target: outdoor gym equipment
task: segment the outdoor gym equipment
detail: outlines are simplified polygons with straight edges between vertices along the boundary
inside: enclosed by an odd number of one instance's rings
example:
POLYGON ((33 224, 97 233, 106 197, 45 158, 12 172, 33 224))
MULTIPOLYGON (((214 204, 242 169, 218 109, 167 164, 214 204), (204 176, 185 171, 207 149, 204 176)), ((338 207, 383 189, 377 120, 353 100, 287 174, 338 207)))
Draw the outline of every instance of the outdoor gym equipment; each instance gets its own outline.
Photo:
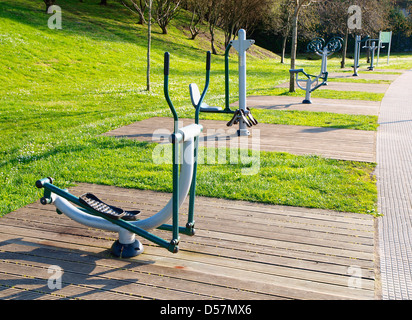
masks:
POLYGON ((354 66, 353 64, 354 72, 353 76, 358 76, 358 71, 360 66, 359 61, 360 60, 361 44, 362 42, 366 42, 369 38, 369 36, 368 36, 363 39, 362 39, 360 35, 356 35, 355 40, 354 60, 354 66))
POLYGON ((178 116, 169 95, 168 83, 169 73, 169 53, 166 51, 164 59, 164 94, 174 118, 174 131, 170 138, 173 148, 173 196, 166 206, 153 216, 142 220, 138 220, 139 211, 129 211, 104 203, 95 196, 89 193, 77 197, 55 186, 51 178, 44 178, 36 182, 37 188, 44 188, 44 195, 40 200, 43 205, 54 204, 59 214, 63 213, 72 219, 86 226, 111 231, 118 232, 118 239, 113 243, 111 251, 115 256, 125 258, 133 257, 143 252, 143 246, 135 236, 137 235, 147 239, 174 253, 178 253, 179 232, 189 235, 194 235, 194 209, 198 138, 204 128, 197 121, 193 124, 178 129, 178 116), (185 227, 179 227, 179 209, 190 191, 188 221, 185 227), (148 231, 157 228, 172 231, 172 240, 169 242, 148 231), (182 154, 181 164, 179 165, 179 153, 182 154), (172 225, 166 224, 172 217, 172 225))
POLYGON ((320 87, 327 84, 328 77, 327 64, 327 58, 334 53, 339 51, 342 47, 343 39, 339 37, 332 37, 326 45, 324 39, 320 38, 315 38, 308 44, 307 49, 308 52, 313 52, 322 57, 321 70, 319 75, 311 75, 305 72, 304 69, 291 69, 288 71, 292 74, 296 74, 296 82, 299 88, 300 88, 306 92, 305 98, 302 103, 307 104, 311 104, 311 93, 320 87), (306 76, 306 79, 299 79, 299 72, 306 76), (321 83, 318 81, 321 80, 321 83))
POLYGON ((387 61, 387 65, 389 65, 389 61, 391 49, 392 35, 392 31, 386 32, 380 31, 379 34, 379 43, 377 57, 377 64, 376 64, 378 67, 380 55, 380 49, 385 47, 380 46, 384 43, 386 43, 388 46, 388 52, 387 61))
MULTIPOLYGON (((246 101, 246 51, 253 45, 255 41, 246 39, 246 30, 240 29, 238 33, 238 40, 232 40, 226 48, 225 53, 225 108, 223 109, 220 107, 210 106, 203 100, 206 94, 210 83, 210 61, 207 65, 206 70, 206 85, 201 96, 197 85, 194 83, 189 84, 189 88, 192 104, 199 112, 220 113, 234 114, 232 118, 227 124, 228 127, 239 123, 239 128, 237 132, 238 136, 246 136, 251 133, 246 128, 257 124, 257 122, 252 115, 250 110, 247 106, 246 101), (237 50, 239 59, 239 108, 235 111, 231 111, 229 104, 229 52, 232 46, 237 50)), ((208 56, 210 56, 210 52, 208 52, 208 56)))
POLYGON ((368 66, 368 70, 373 71, 374 69, 375 51, 378 49, 384 48, 383 43, 378 39, 368 39, 367 41, 366 39, 365 46, 362 48, 366 48, 369 50, 371 58, 370 57, 371 62, 369 68, 368 66))

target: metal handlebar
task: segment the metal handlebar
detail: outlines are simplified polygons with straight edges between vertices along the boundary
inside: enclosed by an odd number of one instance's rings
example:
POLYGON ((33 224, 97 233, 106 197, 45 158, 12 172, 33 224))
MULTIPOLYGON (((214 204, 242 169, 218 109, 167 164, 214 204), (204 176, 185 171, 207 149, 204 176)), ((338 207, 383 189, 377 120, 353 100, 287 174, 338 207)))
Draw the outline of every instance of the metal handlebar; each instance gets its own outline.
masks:
POLYGON ((164 92, 165 98, 173 115, 174 119, 174 132, 175 134, 179 131, 178 125, 178 121, 179 119, 177 113, 169 95, 169 72, 170 56, 169 52, 165 52, 164 57, 164 92))
POLYGON ((207 51, 206 56, 206 77, 205 86, 202 93, 200 98, 197 104, 195 114, 195 123, 198 124, 199 124, 199 119, 200 107, 208 90, 210 81, 211 58, 211 52, 209 51, 207 51))

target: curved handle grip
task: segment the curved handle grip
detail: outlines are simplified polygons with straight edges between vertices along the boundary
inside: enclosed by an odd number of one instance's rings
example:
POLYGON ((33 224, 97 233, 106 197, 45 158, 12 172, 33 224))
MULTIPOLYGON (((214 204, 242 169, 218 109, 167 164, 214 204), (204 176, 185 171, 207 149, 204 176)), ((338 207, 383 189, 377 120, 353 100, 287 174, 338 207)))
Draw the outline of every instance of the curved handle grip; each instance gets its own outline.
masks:
POLYGON ((164 57, 164 75, 167 76, 169 75, 169 66, 170 56, 169 52, 165 52, 164 57))
POLYGON ((211 67, 211 52, 209 51, 207 51, 206 64, 206 70, 209 71, 210 71, 211 67))

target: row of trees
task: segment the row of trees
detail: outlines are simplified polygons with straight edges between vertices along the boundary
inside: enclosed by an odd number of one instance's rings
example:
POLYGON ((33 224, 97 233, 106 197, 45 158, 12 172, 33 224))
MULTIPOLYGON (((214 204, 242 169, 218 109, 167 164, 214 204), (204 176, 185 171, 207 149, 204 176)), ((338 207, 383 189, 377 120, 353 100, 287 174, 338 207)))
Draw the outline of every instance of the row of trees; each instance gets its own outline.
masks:
MULTIPOLYGON (((273 0, 153 0, 154 19, 161 29, 164 34, 167 34, 167 28, 170 22, 181 8, 190 11, 192 15, 191 23, 189 27, 193 40, 200 32, 200 26, 207 26, 210 36, 212 53, 217 55, 217 50, 215 44, 215 34, 216 28, 220 28, 224 31, 225 37, 225 47, 231 41, 241 27, 250 31, 262 18, 268 11, 273 0)), ((150 0, 117 0, 130 10, 138 15, 138 24, 144 24, 148 23, 146 17, 148 13, 150 0)))
MULTIPOLYGON (((215 44, 215 32, 217 27, 221 28, 225 35, 225 47, 234 38, 240 28, 246 29, 250 35, 257 28, 264 39, 272 39, 272 42, 281 42, 283 63, 288 39, 291 39, 291 48, 295 38, 306 41, 318 35, 335 34, 347 37, 353 32, 347 28, 348 13, 347 9, 352 5, 359 5, 362 9, 362 30, 354 30, 358 33, 369 34, 375 34, 386 27, 400 31, 405 31, 409 35, 412 29, 411 19, 406 18, 404 12, 412 9, 412 0, 93 0, 102 5, 107 5, 107 2, 119 2, 137 15, 137 23, 142 24, 148 24, 149 6, 154 10, 150 13, 154 20, 160 27, 163 33, 167 34, 168 25, 181 8, 191 11, 192 17, 189 28, 193 39, 206 27, 210 35, 211 49, 213 53, 218 53, 215 44)), ((54 4, 55 0, 43 0, 47 7, 54 4)), ((274 46, 266 43, 271 50, 274 46)), ((78 0, 82 2, 87 0, 78 0)))
MULTIPOLYGON (((376 36, 380 30, 398 28, 411 35, 412 21, 400 11, 403 7, 404 13, 412 9, 412 0, 153 0, 155 9, 155 20, 165 34, 167 31, 167 25, 181 7, 191 12, 192 16, 189 28, 193 40, 201 31, 200 26, 207 27, 210 38, 212 54, 217 54, 217 49, 215 43, 215 32, 217 27, 223 30, 225 38, 224 47, 236 36, 240 28, 247 29, 250 35, 257 27, 261 33, 266 33, 268 39, 277 39, 273 35, 281 36, 282 42, 281 60, 283 64, 289 38, 290 42, 291 68, 295 68, 297 47, 299 39, 307 40, 316 36, 341 35, 345 40, 342 58, 342 69, 346 65, 346 51, 350 34, 356 34, 376 36), (350 14, 348 7, 358 5, 362 11, 362 28, 352 30, 348 28, 348 21, 350 14)), ((139 16, 139 23, 145 23, 145 11, 148 7, 148 0, 117 0, 123 2, 127 7, 127 2, 131 3, 139 16)), ((292 74, 290 81, 290 91, 294 91, 294 78, 292 74)))
MULTIPOLYGON (((322 36, 339 35, 345 37, 345 44, 343 52, 342 67, 344 67, 348 40, 351 34, 355 34, 376 36, 379 30, 388 29, 401 32, 406 36, 412 35, 412 14, 412 0, 94 0, 102 5, 107 5, 107 1, 119 2, 136 15, 138 24, 148 24, 148 90, 150 90, 150 49, 152 16, 154 21, 158 24, 164 34, 168 34, 168 25, 181 8, 191 12, 191 20, 189 28, 193 40, 202 32, 208 32, 210 36, 211 50, 214 55, 218 53, 215 43, 216 27, 224 31, 224 47, 236 36, 240 28, 248 30, 249 35, 255 30, 263 39, 262 44, 270 49, 267 39, 277 43, 281 39, 282 55, 281 61, 283 64, 288 42, 290 42, 291 68, 295 68, 298 39, 306 41, 316 36, 322 36), (349 30, 347 21, 350 15, 348 8, 353 5, 358 5, 362 10, 362 29, 349 30)), ((54 4, 56 0, 43 0, 47 7, 54 4)), ((291 75, 290 84, 290 90, 294 91, 294 79, 291 75)), ((78 0, 82 2, 87 0, 78 0)))

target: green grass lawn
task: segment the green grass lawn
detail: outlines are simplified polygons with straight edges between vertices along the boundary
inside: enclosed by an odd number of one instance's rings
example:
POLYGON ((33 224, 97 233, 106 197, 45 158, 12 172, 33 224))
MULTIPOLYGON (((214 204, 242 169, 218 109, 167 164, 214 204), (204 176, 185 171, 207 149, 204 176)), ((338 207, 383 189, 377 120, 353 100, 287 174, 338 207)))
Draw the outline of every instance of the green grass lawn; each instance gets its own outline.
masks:
MULTIPOLYGON (((203 34, 193 42, 181 26, 188 23, 189 15, 182 14, 173 22, 168 35, 161 35, 160 28, 154 27, 152 49, 152 92, 145 91, 146 28, 136 24, 136 18, 119 4, 113 3, 106 7, 74 0, 68 0, 61 4, 63 15, 62 30, 49 30, 42 1, 6 0, 0 3, 0 43, 2 50, 0 58, 0 180, 3 186, 0 191, 0 216, 37 200, 41 192, 34 187, 35 180, 52 175, 59 187, 67 187, 77 182, 84 182, 163 191, 171 191, 171 165, 157 165, 151 160, 154 144, 98 136, 112 129, 155 116, 171 116, 163 95, 163 53, 168 50, 171 54, 170 87, 171 97, 180 115, 185 116, 194 111, 189 98, 188 85, 195 81, 201 88, 204 82, 205 52, 210 47, 203 34)), ((198 194, 207 196, 364 213, 376 213, 376 188, 373 172, 375 165, 324 159, 320 157, 298 156, 282 153, 260 152, 260 174, 247 176, 241 174, 242 164, 206 164, 199 166, 198 194)), ((304 125, 345 127, 362 130, 376 130, 376 117, 334 115, 326 113, 284 112, 256 110, 255 114, 261 122, 304 125)), ((275 56, 254 48, 248 55, 248 94, 271 94, 277 84, 288 81, 288 64, 282 65, 275 56)), ((222 55, 213 56, 211 82, 207 102, 224 105, 224 60, 222 55)), ((371 99, 370 94, 341 92, 332 97, 330 90, 321 90, 316 97, 371 99)), ((231 102, 237 101, 236 56, 231 56, 231 102)), ((319 69, 314 61, 299 60, 298 65, 310 69, 319 69)), ((329 69, 339 71, 339 58, 330 60, 329 69)), ((400 56, 398 65, 404 67, 412 61, 400 56)), ((372 99, 379 100, 383 97, 375 95, 372 99)))

